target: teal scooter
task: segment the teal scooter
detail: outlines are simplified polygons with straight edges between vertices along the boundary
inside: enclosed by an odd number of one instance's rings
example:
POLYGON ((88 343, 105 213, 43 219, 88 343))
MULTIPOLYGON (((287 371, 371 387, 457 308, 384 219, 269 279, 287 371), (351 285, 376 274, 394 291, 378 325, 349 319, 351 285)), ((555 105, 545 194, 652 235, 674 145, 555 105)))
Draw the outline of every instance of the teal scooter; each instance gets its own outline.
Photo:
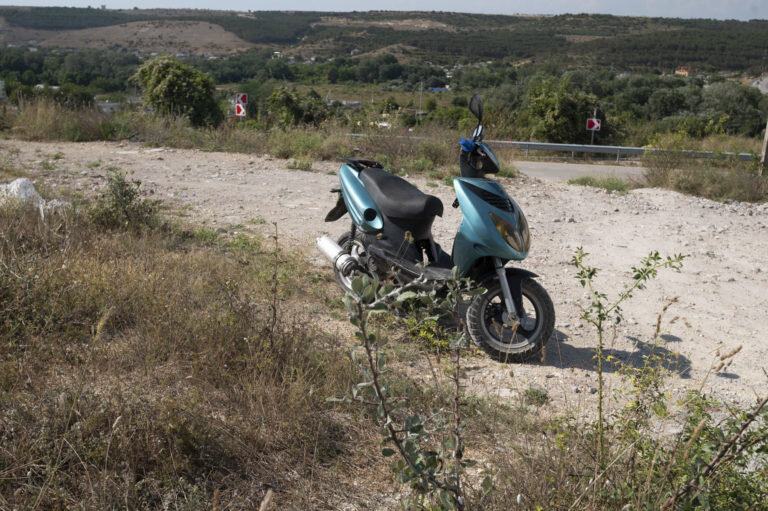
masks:
POLYGON ((346 158, 339 171, 341 187, 331 191, 339 195, 336 204, 324 219, 328 222, 336 221, 348 213, 352 219, 351 228, 336 241, 327 236, 318 237, 318 248, 333 263, 336 280, 343 290, 350 291, 353 278, 360 274, 375 275, 402 285, 420 278, 429 289, 438 289, 452 278, 452 267, 457 267, 459 277, 470 277, 474 284, 487 290, 484 294, 473 297, 466 311, 466 327, 473 341, 495 359, 505 362, 521 361, 531 358, 541 350, 553 333, 555 317, 554 307, 546 290, 535 280, 537 274, 506 264, 525 259, 530 247, 530 231, 522 210, 498 182, 484 177, 499 172, 498 159, 487 143, 483 142, 483 100, 474 94, 468 107, 479 121, 471 139, 461 139, 460 162, 461 176, 453 181, 457 197, 452 206, 461 208, 463 218, 449 255, 433 239, 431 228, 435 217, 443 215, 443 205, 439 198, 423 193, 405 180, 386 171, 376 161, 346 158))

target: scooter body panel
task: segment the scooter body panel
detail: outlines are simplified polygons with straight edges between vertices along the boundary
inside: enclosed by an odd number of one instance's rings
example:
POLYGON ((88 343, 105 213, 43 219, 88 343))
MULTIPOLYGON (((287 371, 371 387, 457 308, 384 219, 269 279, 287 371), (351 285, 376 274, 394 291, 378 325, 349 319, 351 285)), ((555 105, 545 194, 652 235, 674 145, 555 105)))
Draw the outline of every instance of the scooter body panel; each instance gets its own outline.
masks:
POLYGON ((458 267, 458 274, 465 277, 478 259, 489 257, 498 257, 505 262, 511 260, 522 260, 527 256, 528 250, 518 251, 512 248, 500 234, 490 215, 492 213, 513 225, 518 225, 520 207, 511 199, 499 183, 485 178, 456 178, 453 183, 463 215, 462 221, 454 241, 452 256, 454 264, 458 267), (481 194, 485 197, 490 197, 485 193, 496 195, 499 200, 493 200, 493 204, 481 198, 481 194), (512 207, 496 207, 507 199, 512 207))
POLYGON ((366 233, 377 233, 381 231, 383 227, 383 217, 378 207, 366 190, 359 176, 359 172, 348 165, 342 165, 339 171, 340 181, 343 193, 342 194, 348 210, 351 217, 356 226, 366 233))

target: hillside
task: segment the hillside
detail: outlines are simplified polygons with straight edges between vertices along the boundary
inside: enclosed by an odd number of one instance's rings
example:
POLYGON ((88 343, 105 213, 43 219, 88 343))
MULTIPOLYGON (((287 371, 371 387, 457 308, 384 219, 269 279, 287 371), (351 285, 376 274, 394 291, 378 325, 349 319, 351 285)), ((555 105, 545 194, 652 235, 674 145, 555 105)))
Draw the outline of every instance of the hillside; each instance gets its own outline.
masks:
POLYGON ((118 10, 48 7, 34 8, 0 7, 0 44, 26 45, 33 41, 41 46, 122 48, 127 50, 192 52, 222 54, 239 52, 251 45, 265 45, 303 55, 336 56, 374 52, 390 47, 406 47, 436 61, 452 61, 457 58, 530 59, 545 60, 553 57, 584 65, 613 66, 624 69, 665 68, 686 65, 722 70, 743 70, 765 66, 765 50, 768 46, 768 20, 754 20, 750 22, 627 17, 605 15, 511 16, 430 12, 363 12, 345 13, 256 11, 244 13, 202 10, 118 10), (192 35, 208 34, 196 45, 191 45, 192 35), (151 27, 152 37, 145 36, 142 30, 151 27), (105 30, 114 38, 103 37, 105 30))
POLYGON ((8 28, 8 24, 0 21, 0 31, 5 30, 7 34, 14 34, 7 39, 16 45, 34 39, 40 47, 49 47, 105 49, 115 49, 120 48, 131 51, 197 54, 228 55, 254 47, 255 45, 241 39, 231 32, 225 30, 219 25, 202 21, 184 20, 132 21, 111 26, 68 30, 52 30, 8 28))

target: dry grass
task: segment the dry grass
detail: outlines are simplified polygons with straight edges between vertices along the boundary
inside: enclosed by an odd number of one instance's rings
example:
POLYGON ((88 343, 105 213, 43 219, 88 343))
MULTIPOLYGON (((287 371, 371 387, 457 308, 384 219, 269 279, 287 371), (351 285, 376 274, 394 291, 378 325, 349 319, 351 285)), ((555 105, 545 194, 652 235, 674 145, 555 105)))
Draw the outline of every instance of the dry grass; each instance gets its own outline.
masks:
POLYGON ((281 303, 306 287, 307 276, 281 253, 262 249, 260 243, 199 244, 187 235, 157 231, 101 231, 80 213, 40 220, 36 213, 7 208, 0 210, 0 486, 0 508, 32 509, 115 508, 256 509, 268 488, 274 488, 276 507, 311 508, 316 497, 342 491, 347 458, 366 437, 351 420, 324 401, 326 397, 344 393, 355 377, 353 367, 332 338, 308 324, 305 317, 283 314, 281 303))
POLYGON ((33 101, 21 101, 13 119, 11 129, 14 135, 25 140, 64 140, 76 142, 83 141, 99 140, 108 136, 104 129, 109 117, 95 108, 87 108, 69 109, 63 107, 51 99, 45 98, 40 98, 33 101))
POLYGON ((688 194, 720 201, 731 200, 750 202, 763 202, 768 200, 768 177, 759 175, 757 171, 757 162, 748 162, 737 160, 720 161, 686 157, 679 153, 668 152, 645 156, 644 161, 647 170, 644 175, 647 184, 653 187, 665 188, 688 194))
MULTIPOLYGON (((329 312, 338 291, 328 292, 331 276, 308 271, 302 262, 274 248, 274 240, 240 238, 229 240, 166 228, 100 229, 84 211, 40 219, 37 213, 7 207, 0 209, 0 509, 67 509, 76 508, 257 509, 270 488, 274 493, 270 509, 396 508, 409 491, 395 483, 388 468, 389 459, 381 457, 375 409, 327 403, 326 398, 345 395, 361 377, 346 354, 349 348, 315 326, 306 310, 329 312)), ((594 424, 567 420, 567 411, 549 410, 546 400, 536 400, 542 410, 531 416, 523 380, 518 398, 464 395, 461 409, 467 458, 481 463, 466 476, 467 502, 472 509, 506 510, 519 496, 522 508, 599 510, 653 502, 661 472, 653 467, 690 451, 700 457, 680 464, 686 470, 708 459, 710 447, 698 450, 681 436, 660 441, 640 435, 633 415, 612 421, 611 464, 599 489, 594 489, 594 424)), ((438 410, 450 409, 453 396, 445 377, 451 363, 410 341, 390 343, 396 354, 387 375, 392 394, 409 397, 397 414, 439 417, 438 410), (417 358, 425 368, 410 378, 417 358)), ((762 498, 757 470, 734 469, 717 489, 719 497, 734 486, 750 498, 762 498)), ((376 326, 392 337, 402 335, 403 327, 391 317, 380 317, 376 326)), ((702 438, 717 437, 719 430, 698 429, 702 438)), ((692 417, 688 431, 699 425, 701 416, 692 417)))

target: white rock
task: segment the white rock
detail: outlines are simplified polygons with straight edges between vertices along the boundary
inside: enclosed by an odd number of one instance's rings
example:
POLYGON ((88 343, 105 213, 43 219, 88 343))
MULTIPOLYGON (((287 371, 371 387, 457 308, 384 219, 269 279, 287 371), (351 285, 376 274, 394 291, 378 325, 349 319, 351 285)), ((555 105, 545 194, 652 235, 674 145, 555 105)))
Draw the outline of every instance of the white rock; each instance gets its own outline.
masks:
POLYGON ((55 199, 46 203, 46 202, 37 192, 34 186, 28 178, 21 178, 5 185, 0 185, 0 206, 4 203, 12 200, 29 207, 36 208, 40 211, 41 219, 45 219, 45 213, 62 214, 71 207, 70 203, 55 199))
POLYGON ((0 185, 0 204, 4 203, 10 200, 16 200, 23 204, 38 207, 44 202, 28 178, 20 178, 6 185, 0 185))

